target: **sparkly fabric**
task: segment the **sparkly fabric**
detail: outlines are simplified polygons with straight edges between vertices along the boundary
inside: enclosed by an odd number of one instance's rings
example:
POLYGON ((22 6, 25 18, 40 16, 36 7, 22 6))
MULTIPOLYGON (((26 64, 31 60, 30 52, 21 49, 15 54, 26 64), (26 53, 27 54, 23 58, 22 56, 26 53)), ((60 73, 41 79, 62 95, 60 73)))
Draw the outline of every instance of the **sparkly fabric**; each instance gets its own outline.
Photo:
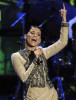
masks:
POLYGON ((11 59, 13 67, 15 71, 19 77, 22 81, 23 82, 27 83, 25 84, 24 84, 27 90, 26 99, 27 100, 58 100, 57 92, 56 91, 54 87, 50 86, 51 85, 51 81, 49 81, 48 72, 46 63, 46 59, 48 59, 57 53, 61 50, 67 45, 68 41, 68 35, 69 31, 68 33, 69 28, 67 24, 66 26, 66 23, 62 23, 65 24, 60 26, 63 26, 60 31, 61 35, 60 33, 60 39, 55 43, 45 48, 42 48, 42 50, 44 55, 43 56, 45 55, 45 57, 42 57, 43 61, 42 65, 38 65, 37 67, 35 62, 33 62, 33 59, 29 59, 29 55, 32 53, 28 50, 24 50, 19 52, 16 52, 11 55, 11 59), (34 81, 32 83, 32 81, 34 77, 34 81), (45 72, 44 74, 40 72, 45 72), (40 66, 43 66, 41 69, 40 66), (35 70, 36 72, 34 75, 35 70), (38 79, 39 81, 39 82, 37 81, 38 79), (21 53, 22 51, 22 55, 21 53), (44 80, 45 78, 45 82, 44 80), (36 86, 38 87, 35 87, 36 86), (53 88, 50 88, 51 87, 53 88))
MULTIPOLYGON (((32 71, 25 83, 28 87, 30 85, 32 87, 45 87, 45 81, 46 81, 49 86, 50 88, 54 86, 53 85, 48 75, 47 62, 44 55, 42 54, 41 58, 44 63, 36 64, 35 65, 35 66, 32 71), (46 74, 45 78, 46 76, 46 80, 45 80, 44 75, 44 71, 46 74), (43 67, 44 65, 44 69, 43 71, 43 67)), ((21 50, 18 52, 22 55, 20 56, 24 56, 23 57, 26 61, 26 63, 24 64, 26 71, 28 69, 30 64, 31 64, 32 61, 30 61, 29 56, 31 53, 31 51, 24 49, 26 50, 21 50)), ((32 60, 33 60, 33 59, 32 58, 32 60)))

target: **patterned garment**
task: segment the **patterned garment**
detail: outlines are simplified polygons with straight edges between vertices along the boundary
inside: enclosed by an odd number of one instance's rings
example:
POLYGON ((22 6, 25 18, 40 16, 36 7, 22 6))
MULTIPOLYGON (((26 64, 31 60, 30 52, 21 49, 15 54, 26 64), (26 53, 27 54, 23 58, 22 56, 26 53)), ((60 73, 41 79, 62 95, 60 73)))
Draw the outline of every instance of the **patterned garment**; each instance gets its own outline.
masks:
MULTIPOLYGON (((53 85, 48 75, 47 62, 44 55, 42 54, 41 59, 42 59, 42 63, 39 64, 35 64, 35 67, 33 69, 27 80, 25 83, 28 86, 28 85, 31 85, 31 87, 45 87, 45 82, 47 82, 48 85, 49 85, 50 88, 53 87, 53 85), (44 77, 44 74, 47 75, 44 77)), ((21 50, 19 52, 23 58, 26 60, 26 62, 24 66, 25 66, 26 71, 29 68, 29 66, 34 58, 33 54, 30 56, 31 53, 31 51, 25 49, 25 50, 21 50), (28 59, 31 58, 32 55, 32 60, 28 59), (29 56, 30 56, 30 57, 29 56)))
MULTIPOLYGON (((47 63, 44 55, 41 56, 43 63, 37 64, 36 64, 28 78, 26 82, 25 83, 26 87, 27 87, 29 88, 25 89, 26 93, 27 94, 25 94, 27 99, 25 100, 51 100, 49 99, 53 100, 57 100, 57 93, 53 86, 52 82, 51 81, 47 75, 48 75, 47 67, 47 63)), ((24 65, 27 71, 28 67, 32 61, 30 61, 29 56, 31 53, 31 51, 24 49, 26 50, 20 50, 19 52, 23 57, 26 61, 25 65, 24 65)), ((33 55, 31 56, 33 57, 33 55)), ((33 58, 31 59, 33 60, 33 58)))
POLYGON ((53 86, 53 85, 49 79, 47 72, 48 73, 46 62, 46 58, 47 60, 51 57, 57 53, 61 50, 66 46, 68 42, 68 38, 69 28, 68 22, 63 23, 61 25, 60 36, 59 40, 55 43, 45 48, 42 48, 43 53, 42 57, 43 61, 43 63, 37 66, 32 60, 33 59, 31 58, 35 56, 29 57, 29 55, 32 53, 28 50, 25 50, 18 52, 13 53, 11 56, 12 65, 15 71, 19 77, 22 81, 23 83, 24 81, 26 86, 25 86, 27 89, 27 93, 26 95, 27 99, 25 100, 58 100, 57 92, 56 91, 54 87, 53 86), (21 53, 22 51, 22 55, 21 53))

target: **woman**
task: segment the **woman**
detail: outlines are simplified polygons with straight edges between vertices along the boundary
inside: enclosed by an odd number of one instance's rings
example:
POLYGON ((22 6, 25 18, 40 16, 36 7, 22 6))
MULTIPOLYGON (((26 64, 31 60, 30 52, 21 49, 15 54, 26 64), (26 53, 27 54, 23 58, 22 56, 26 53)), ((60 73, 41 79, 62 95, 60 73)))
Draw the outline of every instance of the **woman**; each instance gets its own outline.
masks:
POLYGON ((66 21, 66 14, 67 12, 65 8, 65 6, 63 3, 63 9, 60 10, 60 14, 62 18, 61 29, 60 33, 61 31, 60 39, 55 43, 50 46, 46 47, 47 48, 43 48, 37 45, 39 45, 41 41, 41 30, 36 26, 32 26, 26 36, 23 37, 26 39, 25 48, 26 49, 24 49, 12 54, 11 59, 13 67, 17 74, 20 78, 23 81, 21 82, 25 82, 27 92, 26 95, 26 100, 58 100, 57 92, 56 91, 53 84, 52 83, 49 78, 48 73, 47 64, 46 60, 50 58, 52 56, 57 53, 61 50, 67 45, 68 39, 68 26, 69 26, 67 22, 66 21))

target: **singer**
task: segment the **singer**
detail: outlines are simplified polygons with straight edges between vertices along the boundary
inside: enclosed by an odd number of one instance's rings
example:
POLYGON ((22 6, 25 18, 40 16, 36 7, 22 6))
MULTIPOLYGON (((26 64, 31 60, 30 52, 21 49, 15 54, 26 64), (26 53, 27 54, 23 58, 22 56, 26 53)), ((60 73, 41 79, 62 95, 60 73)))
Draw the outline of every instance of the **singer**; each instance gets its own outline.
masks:
POLYGON ((58 41, 51 45, 45 48, 40 47, 39 45, 41 41, 41 31, 39 27, 37 26, 31 26, 31 27, 26 35, 24 35, 25 41, 25 49, 21 50, 20 50, 17 52, 12 54, 11 57, 12 64, 15 71, 19 77, 22 81, 24 83, 25 83, 27 89, 26 90, 26 94, 25 96, 26 100, 58 100, 58 98, 57 91, 55 89, 53 84, 50 79, 48 75, 47 62, 48 59, 57 53, 61 50, 67 45, 68 41, 68 35, 69 25, 67 21, 66 22, 66 17, 67 11, 64 4, 63 5, 63 9, 59 10, 62 20, 60 34, 61 32, 60 37, 60 39, 58 41))

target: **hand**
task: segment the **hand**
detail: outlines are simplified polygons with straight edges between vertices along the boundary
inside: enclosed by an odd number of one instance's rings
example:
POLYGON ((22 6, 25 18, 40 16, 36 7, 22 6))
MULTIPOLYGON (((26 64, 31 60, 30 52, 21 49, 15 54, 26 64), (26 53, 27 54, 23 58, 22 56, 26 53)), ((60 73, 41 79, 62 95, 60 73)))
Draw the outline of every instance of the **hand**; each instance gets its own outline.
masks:
POLYGON ((42 55, 42 51, 39 47, 39 49, 36 49, 34 52, 36 59, 37 59, 42 55))
POLYGON ((66 17, 67 11, 63 2, 63 9, 59 10, 60 14, 62 18, 62 22, 66 22, 66 17))

